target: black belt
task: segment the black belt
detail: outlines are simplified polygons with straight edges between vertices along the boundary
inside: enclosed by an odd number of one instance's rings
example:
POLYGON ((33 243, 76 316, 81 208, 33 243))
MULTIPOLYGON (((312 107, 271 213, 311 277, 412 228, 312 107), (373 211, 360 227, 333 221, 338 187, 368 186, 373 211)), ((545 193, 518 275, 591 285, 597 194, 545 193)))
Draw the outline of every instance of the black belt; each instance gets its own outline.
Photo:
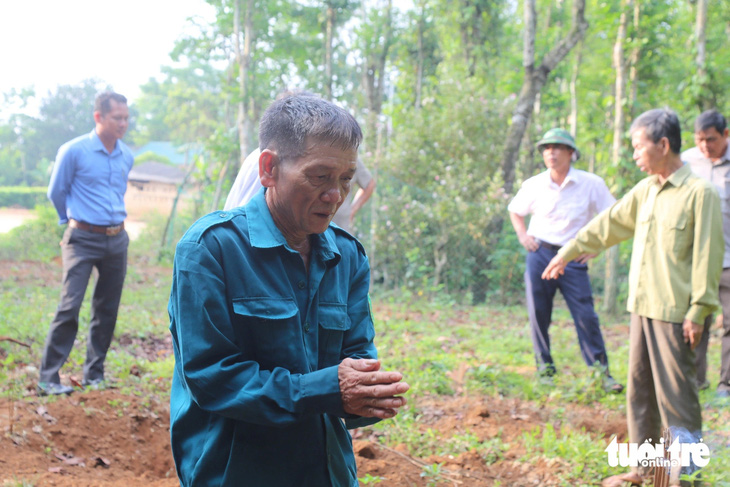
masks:
POLYGON ((546 248, 555 252, 557 252, 563 247, 561 246, 555 245, 539 240, 538 239, 539 245, 540 245, 546 248))
POLYGON ((77 228, 81 230, 99 234, 103 234, 109 236, 115 236, 119 234, 124 228, 124 222, 117 225, 105 226, 99 226, 90 224, 72 219, 69 219, 69 227, 73 228, 77 228))

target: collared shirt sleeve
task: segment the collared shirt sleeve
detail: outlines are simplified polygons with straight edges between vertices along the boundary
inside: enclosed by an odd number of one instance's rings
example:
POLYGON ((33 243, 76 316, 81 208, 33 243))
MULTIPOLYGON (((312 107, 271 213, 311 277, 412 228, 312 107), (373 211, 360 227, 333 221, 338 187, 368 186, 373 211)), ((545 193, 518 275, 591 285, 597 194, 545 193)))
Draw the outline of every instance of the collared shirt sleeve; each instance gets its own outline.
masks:
POLYGON ((74 167, 73 152, 68 145, 64 145, 59 150, 57 154, 47 192, 47 196, 54 206, 59 217, 59 224, 63 224, 68 222, 66 202, 71 186, 74 175, 74 167))
POLYGON ((367 187, 372 179, 372 174, 365 165, 359 157, 356 162, 356 166, 357 168, 353 179, 356 184, 363 189, 367 187))
POLYGON ((616 201, 616 200, 609 190, 605 182, 602 178, 598 178, 595 185, 593 201, 595 205, 595 213, 597 214, 612 206, 616 201))
POLYGON ((621 199, 617 201, 607 210, 601 213, 591 220, 575 237, 559 250, 558 254, 567 262, 572 260, 585 253, 590 254, 597 254, 608 248, 632 237, 633 237, 636 224, 636 218, 638 207, 637 194, 637 186, 621 199))
MULTIPOLYGON (((377 352, 374 342, 375 333, 369 295, 370 279, 369 261, 362 250, 358 254, 359 259, 356 265, 348 298, 348 313, 352 325, 350 330, 345 335, 342 352, 341 359, 348 358, 358 359, 363 358, 377 358, 377 352)), ((346 426, 350 429, 367 426, 381 421, 377 418, 368 418, 351 415, 345 415, 346 426)))
POLYGON ((281 426, 293 423, 305 415, 328 413, 343 416, 336 365, 304 374, 297 374, 280 367, 263 371, 257 362, 245 359, 236 340, 231 312, 226 299, 225 279, 220 249, 211 248, 211 242, 202 243, 187 241, 179 244, 177 248, 169 308, 171 327, 177 352, 176 371, 195 403, 202 409, 237 420, 268 426, 281 426))
POLYGON ((721 272, 724 244, 722 226, 722 218, 719 197, 714 189, 708 186, 702 191, 698 192, 697 197, 693 203, 695 207, 694 243, 692 251, 691 284, 690 306, 685 318, 695 323, 702 324, 705 318, 717 308, 717 294, 721 272))
POLYGON ((532 213, 532 204, 534 200, 534 194, 532 194, 528 187, 530 183, 526 180, 522 185, 508 206, 508 211, 524 217, 531 213, 532 213))

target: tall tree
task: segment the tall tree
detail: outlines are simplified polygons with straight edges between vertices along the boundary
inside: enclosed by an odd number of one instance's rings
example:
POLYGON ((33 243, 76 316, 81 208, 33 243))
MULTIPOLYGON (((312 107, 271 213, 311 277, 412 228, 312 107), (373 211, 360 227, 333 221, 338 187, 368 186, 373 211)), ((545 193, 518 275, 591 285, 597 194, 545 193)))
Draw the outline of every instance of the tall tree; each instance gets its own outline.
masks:
POLYGON ((251 131, 251 121, 248 111, 248 103, 249 95, 248 91, 249 73, 252 58, 253 26, 252 20, 254 0, 234 0, 234 44, 236 59, 239 71, 238 76, 239 92, 237 124, 239 137, 240 157, 241 165, 250 151, 248 142, 251 131))
MULTIPOLYGON (((612 158, 613 165, 619 168, 623 154, 622 148, 624 140, 625 124, 625 115, 627 75, 627 62, 624 48, 626 41, 630 15, 633 9, 633 0, 622 0, 620 18, 613 53, 613 66, 615 70, 614 112, 612 158)), ((614 246, 606 253, 606 261, 603 310, 610 314, 615 314, 617 310, 618 282, 617 276, 618 262, 618 247, 614 246)))
POLYGON ((385 93, 386 71, 386 64, 393 40, 393 0, 379 0, 373 8, 363 8, 365 20, 360 30, 360 40, 362 44, 362 63, 360 67, 365 94, 366 116, 365 144, 368 150, 375 150, 378 128, 378 118, 381 113, 385 93))
POLYGON ((712 108, 713 103, 709 95, 710 91, 708 88, 708 75, 706 63, 706 39, 707 19, 708 5, 707 0, 697 0, 695 28, 696 55, 695 60, 696 67, 697 91, 696 102, 698 107, 701 111, 712 108))
POLYGON ((585 18, 585 0, 573 0, 571 27, 565 36, 556 43, 553 47, 543 58, 539 66, 535 65, 536 14, 536 0, 524 0, 523 6, 524 10, 523 55, 524 81, 512 117, 512 122, 508 130, 502 160, 502 173, 505 191, 510 194, 513 188, 516 162, 518 158, 521 142, 531 116, 537 96, 546 82, 550 73, 565 57, 576 44, 584 37, 588 24, 585 18))

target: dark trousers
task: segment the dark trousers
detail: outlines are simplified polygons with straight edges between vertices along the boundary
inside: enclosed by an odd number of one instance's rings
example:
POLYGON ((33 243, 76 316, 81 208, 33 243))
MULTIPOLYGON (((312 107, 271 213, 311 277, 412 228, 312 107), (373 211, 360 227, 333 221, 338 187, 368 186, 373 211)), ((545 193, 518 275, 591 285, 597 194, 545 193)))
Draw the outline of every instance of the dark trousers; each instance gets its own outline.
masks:
MULTIPOLYGON (((721 361, 720 380, 716 389, 730 391, 730 268, 727 268, 722 271, 719 290, 719 295, 721 306, 723 330, 721 340, 721 361)), ((702 385, 706 381, 707 361, 707 352, 710 333, 710 329, 714 322, 713 316, 708 316, 704 324, 705 325, 701 339, 699 344, 695 350, 696 356, 697 379, 698 385, 702 385)))
POLYGON ((608 360, 598 318, 594 306, 591 287, 586 264, 571 262, 566 266, 564 275, 555 280, 543 280, 541 275, 556 252, 541 245, 537 251, 528 253, 527 257, 525 277, 527 305, 531 328, 532 340, 538 368, 542 371, 554 371, 554 364, 550 349, 549 327, 551 322, 554 297, 558 288, 564 297, 573 318, 583 359, 590 367, 598 363, 608 371, 608 360))
POLYGON ((730 268, 724 269, 721 276, 719 294, 722 308, 723 324, 723 332, 721 340, 721 365, 720 380, 718 386, 718 390, 723 390, 730 391, 730 268))
POLYGON ((40 382, 60 383, 59 371, 71 352, 77 333, 80 310, 93 267, 97 269, 98 275, 92 299, 86 358, 83 374, 86 381, 104 378, 104 361, 113 336, 127 265, 127 250, 129 239, 125 230, 114 236, 107 236, 69 227, 65 231, 62 242, 63 272, 61 298, 46 339, 40 370, 40 382))

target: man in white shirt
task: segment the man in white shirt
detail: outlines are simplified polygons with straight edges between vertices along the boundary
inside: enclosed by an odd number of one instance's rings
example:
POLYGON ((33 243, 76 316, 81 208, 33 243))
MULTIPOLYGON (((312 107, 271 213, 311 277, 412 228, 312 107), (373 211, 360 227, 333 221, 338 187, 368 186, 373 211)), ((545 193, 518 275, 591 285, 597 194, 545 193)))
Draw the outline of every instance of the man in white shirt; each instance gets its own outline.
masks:
POLYGON ((605 370, 604 388, 609 392, 620 393, 624 388, 609 375, 607 353, 594 306, 587 264, 592 255, 584 255, 569 264, 564 274, 556 280, 542 280, 542 273, 561 246, 568 242, 594 216, 612 205, 615 201, 603 180, 599 176, 571 167, 580 154, 572 136, 563 129, 555 128, 548 131, 536 145, 548 170, 526 180, 508 207, 512 223, 520 242, 527 251, 525 278, 527 305, 538 371, 541 376, 551 377, 556 371, 550 348, 549 329, 555 293, 559 288, 564 297, 574 320, 583 359, 590 366, 598 365, 605 370), (527 228, 525 221, 526 215, 532 215, 527 228))
MULTIPOLYGON (((698 116, 695 122, 695 147, 682 153, 681 159, 688 164, 695 174, 712 183, 718 191, 721 199, 725 248, 719 293, 723 316, 723 326, 720 380, 716 390, 717 397, 730 398, 730 199, 730 147, 729 140, 730 134, 725 117, 715 110, 707 110, 698 116)), ((712 320, 709 316, 704 328, 702 339, 696 350, 697 359, 698 381, 700 388, 708 387, 706 376, 707 363, 706 356, 709 337, 709 330, 712 320)))
MULTIPOLYGON (((376 184, 375 179, 359 158, 356 160, 357 168, 352 182, 359 187, 353 198, 348 196, 342 204, 332 220, 336 224, 347 231, 352 232, 352 223, 355 215, 368 200, 374 191, 376 184)), ((260 150, 257 148, 247 156, 242 165, 227 198, 224 208, 226 210, 245 205, 262 187, 259 178, 259 162, 260 150)))

